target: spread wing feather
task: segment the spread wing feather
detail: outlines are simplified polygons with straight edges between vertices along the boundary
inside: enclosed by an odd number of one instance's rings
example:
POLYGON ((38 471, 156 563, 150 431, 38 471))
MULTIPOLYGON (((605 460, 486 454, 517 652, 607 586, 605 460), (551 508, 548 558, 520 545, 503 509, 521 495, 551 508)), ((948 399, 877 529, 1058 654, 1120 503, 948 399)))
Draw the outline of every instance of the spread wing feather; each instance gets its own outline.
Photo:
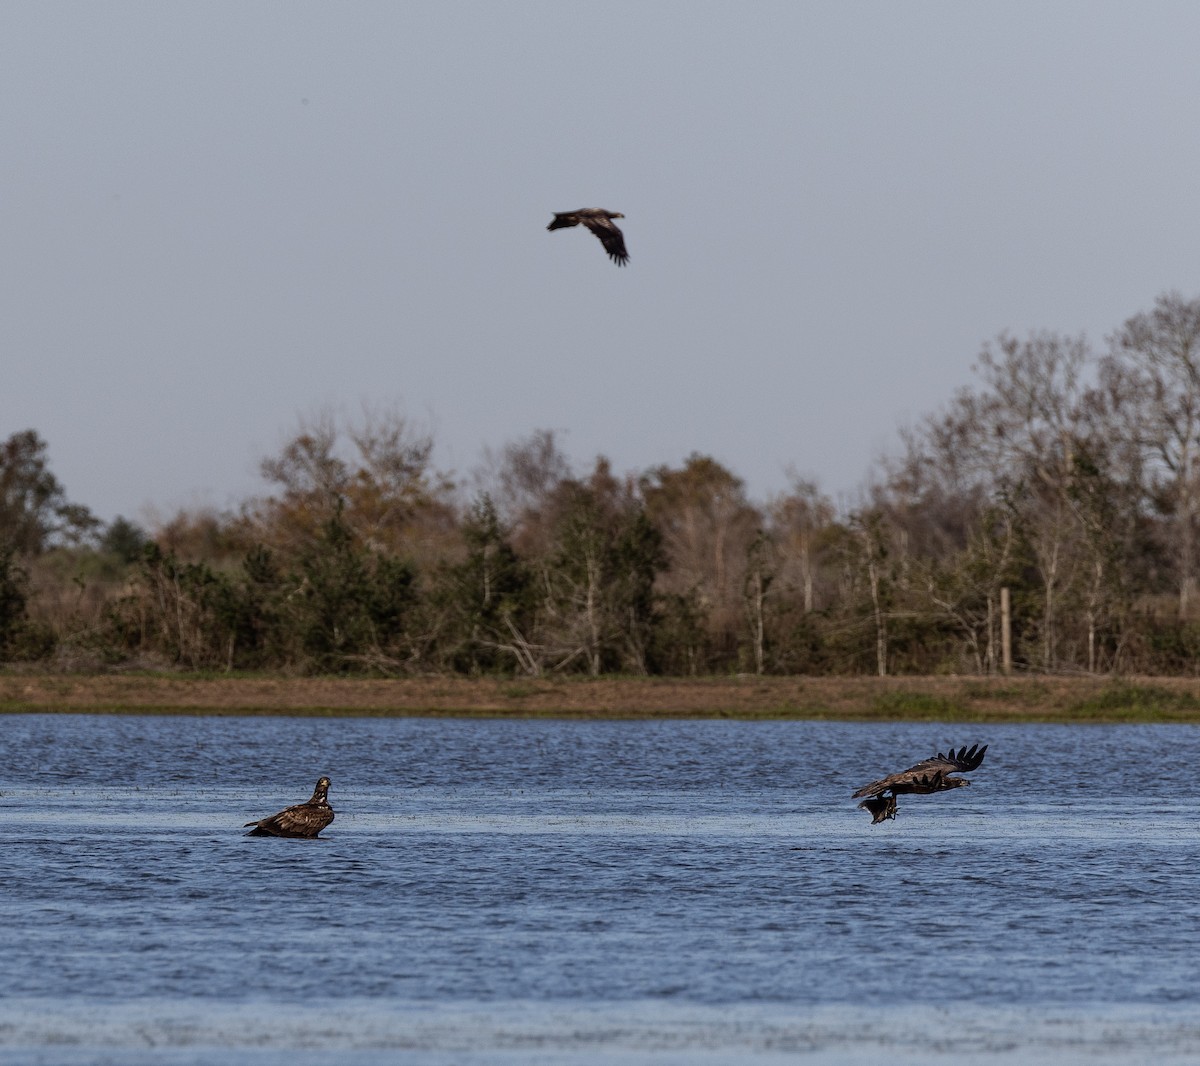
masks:
POLYGON ((948 750, 950 754, 939 753, 935 756, 924 760, 907 769, 866 785, 856 791, 852 797, 877 796, 886 791, 898 792, 933 792, 955 787, 946 776, 952 773, 975 770, 982 762, 987 748, 987 744, 948 750))
POLYGON ((598 237, 608 254, 619 266, 625 265, 629 259, 621 230, 607 218, 587 218, 582 220, 584 225, 594 234, 598 237))

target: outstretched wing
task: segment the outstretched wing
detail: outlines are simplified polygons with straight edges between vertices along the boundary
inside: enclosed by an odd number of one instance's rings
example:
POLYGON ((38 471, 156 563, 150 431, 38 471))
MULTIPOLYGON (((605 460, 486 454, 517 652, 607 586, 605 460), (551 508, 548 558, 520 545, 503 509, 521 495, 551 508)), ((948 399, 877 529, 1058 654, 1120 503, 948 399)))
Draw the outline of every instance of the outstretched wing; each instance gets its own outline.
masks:
POLYGON ((936 756, 926 759, 905 770, 864 786, 855 792, 852 797, 877 796, 886 791, 899 792, 927 792, 940 791, 954 786, 946 782, 947 774, 975 770, 982 762, 987 748, 987 744, 948 750, 949 754, 945 755, 939 752, 936 756))
POLYGON ((608 254, 618 266, 624 266, 629 260, 621 230, 608 218, 600 216, 598 217, 585 217, 580 220, 594 234, 598 237, 608 254))
POLYGON ((551 231, 562 228, 568 228, 578 225, 580 220, 578 214, 574 212, 565 212, 561 213, 555 213, 555 217, 546 228, 551 231))
POLYGON ((976 769, 982 762, 988 745, 974 745, 969 749, 963 747, 956 751, 952 747, 947 755, 940 753, 915 765, 904 772, 924 771, 928 773, 937 773, 966 772, 976 769))

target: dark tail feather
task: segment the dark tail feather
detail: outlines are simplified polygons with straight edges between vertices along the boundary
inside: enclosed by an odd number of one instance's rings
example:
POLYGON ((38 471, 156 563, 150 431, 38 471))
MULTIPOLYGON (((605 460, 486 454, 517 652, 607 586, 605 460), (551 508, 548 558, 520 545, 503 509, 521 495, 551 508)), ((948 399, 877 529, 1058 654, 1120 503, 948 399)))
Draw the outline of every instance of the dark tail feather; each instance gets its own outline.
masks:
POLYGON ((877 824, 888 819, 895 819, 897 806, 895 796, 879 796, 864 800, 858 805, 860 809, 864 809, 870 812, 872 816, 872 824, 877 824))
POLYGON ((578 224, 578 220, 562 216, 557 214, 553 221, 546 228, 552 231, 561 228, 568 228, 578 224))

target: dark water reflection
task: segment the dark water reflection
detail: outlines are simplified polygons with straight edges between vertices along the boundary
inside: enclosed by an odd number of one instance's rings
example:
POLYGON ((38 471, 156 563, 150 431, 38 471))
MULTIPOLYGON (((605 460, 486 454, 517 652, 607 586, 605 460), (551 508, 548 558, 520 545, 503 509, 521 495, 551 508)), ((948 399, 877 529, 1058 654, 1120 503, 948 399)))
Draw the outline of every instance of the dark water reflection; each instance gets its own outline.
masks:
POLYGON ((401 1049, 407 1062, 731 1062, 810 1054, 825 1062, 922 1061, 941 1055, 1131 1061, 1200 1055, 1200 883, 1191 780, 1200 728, 1184 726, 1087 727, 723 722, 620 723, 20 716, 1 718, 4 880, 0 921, 0 1047, 33 1061, 260 1062, 382 1062, 401 1049), (875 828, 847 797, 855 786, 948 745, 991 744, 972 787, 942 796, 902 798, 898 820, 875 828), (329 773, 337 821, 315 842, 245 838, 241 823, 307 797, 318 774, 329 773))

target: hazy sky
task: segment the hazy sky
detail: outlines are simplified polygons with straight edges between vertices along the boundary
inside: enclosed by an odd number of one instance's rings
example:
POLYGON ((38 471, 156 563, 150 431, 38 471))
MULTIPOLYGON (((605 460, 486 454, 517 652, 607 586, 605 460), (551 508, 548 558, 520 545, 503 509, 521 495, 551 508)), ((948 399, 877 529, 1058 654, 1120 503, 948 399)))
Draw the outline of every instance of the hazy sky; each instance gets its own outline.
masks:
POLYGON ((756 500, 786 488, 791 467, 835 496, 854 492, 879 454, 896 450, 897 428, 935 410, 966 383, 981 345, 1002 330, 1085 332, 1095 343, 1169 289, 1196 296, 1200 283, 1200 3, 836 0, 826 3, 481 2, 371 3, 6 2, 0 68, 0 294, 0 436, 36 428, 70 497, 107 519, 196 506, 228 507, 265 489, 257 465, 316 411, 399 410, 435 434, 437 467, 467 475, 489 447, 552 428, 582 467, 603 452, 620 473, 709 453, 743 477, 756 500), (621 211, 631 263, 619 270, 585 230, 545 231, 553 212, 587 205, 621 211))

